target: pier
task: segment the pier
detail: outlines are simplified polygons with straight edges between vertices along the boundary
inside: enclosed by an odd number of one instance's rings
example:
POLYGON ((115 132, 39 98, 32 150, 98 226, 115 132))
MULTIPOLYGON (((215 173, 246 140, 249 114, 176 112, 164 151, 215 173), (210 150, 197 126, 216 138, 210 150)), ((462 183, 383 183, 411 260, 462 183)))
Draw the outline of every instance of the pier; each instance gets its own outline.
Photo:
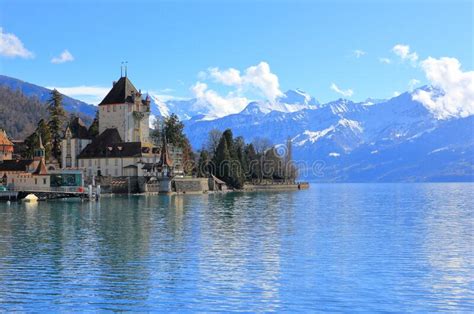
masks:
POLYGON ((23 199, 26 195, 31 194, 35 194, 40 200, 49 199, 68 198, 72 197, 89 198, 89 189, 82 187, 37 187, 25 188, 13 187, 9 190, 5 191, 0 191, 0 200, 19 200, 23 199))

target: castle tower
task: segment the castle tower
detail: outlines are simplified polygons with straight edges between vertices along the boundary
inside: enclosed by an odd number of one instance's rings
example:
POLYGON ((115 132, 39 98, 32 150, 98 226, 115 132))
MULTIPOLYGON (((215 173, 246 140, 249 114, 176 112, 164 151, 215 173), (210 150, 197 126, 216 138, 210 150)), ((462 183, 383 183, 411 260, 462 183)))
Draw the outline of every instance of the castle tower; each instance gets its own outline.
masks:
POLYGON ((38 134, 38 146, 34 151, 34 160, 37 161, 43 161, 43 164, 45 161, 45 149, 43 145, 41 136, 42 135, 38 134))
POLYGON ((149 143, 149 126, 150 104, 150 98, 142 99, 142 93, 136 89, 127 76, 122 76, 118 81, 113 83, 113 87, 99 105, 99 134, 107 129, 112 128, 116 128, 124 142, 140 142, 149 143))
POLYGON ((45 149, 43 145, 41 136, 42 135, 38 134, 38 146, 34 151, 34 160, 37 164, 36 168, 33 172, 33 174, 40 175, 48 174, 47 173, 45 161, 45 149))

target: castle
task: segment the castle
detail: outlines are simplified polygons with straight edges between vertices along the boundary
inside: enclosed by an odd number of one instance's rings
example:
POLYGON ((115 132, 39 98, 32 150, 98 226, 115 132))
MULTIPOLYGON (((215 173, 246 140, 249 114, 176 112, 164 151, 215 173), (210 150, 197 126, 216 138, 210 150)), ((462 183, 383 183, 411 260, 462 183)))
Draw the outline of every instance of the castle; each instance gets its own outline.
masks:
POLYGON ((66 169, 71 168, 79 168, 84 170, 86 179, 92 180, 97 179, 126 178, 135 180, 141 186, 152 178, 183 176, 182 163, 182 150, 163 141, 160 146, 152 142, 149 135, 150 101, 149 96, 143 97, 141 91, 137 90, 127 76, 122 76, 118 81, 114 82, 112 88, 98 106, 99 126, 99 135, 93 138, 82 121, 78 118, 73 119, 65 131, 65 136, 62 142, 62 167, 66 169))

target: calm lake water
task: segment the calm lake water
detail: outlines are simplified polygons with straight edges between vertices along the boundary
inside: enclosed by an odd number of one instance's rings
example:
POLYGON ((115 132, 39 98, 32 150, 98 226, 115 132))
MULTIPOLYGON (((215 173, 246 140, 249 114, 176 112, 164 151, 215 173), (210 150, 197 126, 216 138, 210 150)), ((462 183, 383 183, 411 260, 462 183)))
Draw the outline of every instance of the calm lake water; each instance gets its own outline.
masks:
POLYGON ((474 184, 353 184, 321 185, 313 184, 309 191, 213 195, 105 197, 97 204, 73 200, 42 202, 35 206, 0 203, 0 311, 62 311, 105 310, 162 311, 308 311, 315 310, 348 311, 474 311, 474 184))

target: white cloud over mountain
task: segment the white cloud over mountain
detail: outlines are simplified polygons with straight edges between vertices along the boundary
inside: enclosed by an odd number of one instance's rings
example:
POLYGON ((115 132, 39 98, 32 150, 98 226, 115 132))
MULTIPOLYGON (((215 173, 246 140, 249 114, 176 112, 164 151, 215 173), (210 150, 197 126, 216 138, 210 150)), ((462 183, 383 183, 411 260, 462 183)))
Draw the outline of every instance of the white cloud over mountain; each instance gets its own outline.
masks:
POLYGON ((73 87, 46 87, 52 89, 57 89, 61 93, 68 96, 75 98, 81 99, 81 100, 91 104, 98 104, 106 95, 109 92, 110 88, 94 86, 77 86, 73 87))
POLYGON ((340 88, 334 83, 332 83, 330 87, 330 89, 341 95, 345 97, 351 97, 353 95, 353 91, 352 89, 348 89, 344 90, 340 88))
POLYGON ((278 76, 271 72, 270 65, 266 62, 260 62, 259 64, 248 67, 242 76, 240 71, 234 68, 222 70, 216 67, 208 69, 208 76, 212 78, 216 82, 228 86, 232 86, 238 89, 234 92, 242 93, 248 90, 257 92, 270 101, 275 101, 278 97, 284 95, 280 89, 278 76))
POLYGON ((416 86, 420 83, 420 81, 416 79, 411 79, 408 84, 409 90, 409 91, 413 91, 416 86))
POLYGON ((444 57, 439 59, 430 57, 421 62, 421 66, 427 78, 435 89, 441 90, 441 93, 436 90, 419 90, 413 97, 413 99, 422 103, 440 119, 444 119, 452 117, 466 117, 474 114, 474 71, 463 72, 459 61, 455 58, 444 57))
POLYGON ((32 52, 25 48, 22 42, 15 34, 9 33, 4 32, 2 27, 0 27, 0 55, 2 56, 14 58, 14 57, 27 58, 32 58, 35 56, 32 52))
POLYGON ((55 64, 59 64, 67 62, 73 61, 74 59, 73 55, 66 49, 58 56, 51 59, 51 63, 55 64))
POLYGON ((206 118, 222 117, 229 114, 236 113, 240 111, 245 108, 249 101, 247 98, 240 96, 235 96, 232 92, 227 94, 226 96, 222 96, 217 92, 211 89, 209 89, 207 84, 202 82, 198 82, 190 88, 194 96, 197 100, 194 106, 201 107, 212 113, 212 115, 206 118))

